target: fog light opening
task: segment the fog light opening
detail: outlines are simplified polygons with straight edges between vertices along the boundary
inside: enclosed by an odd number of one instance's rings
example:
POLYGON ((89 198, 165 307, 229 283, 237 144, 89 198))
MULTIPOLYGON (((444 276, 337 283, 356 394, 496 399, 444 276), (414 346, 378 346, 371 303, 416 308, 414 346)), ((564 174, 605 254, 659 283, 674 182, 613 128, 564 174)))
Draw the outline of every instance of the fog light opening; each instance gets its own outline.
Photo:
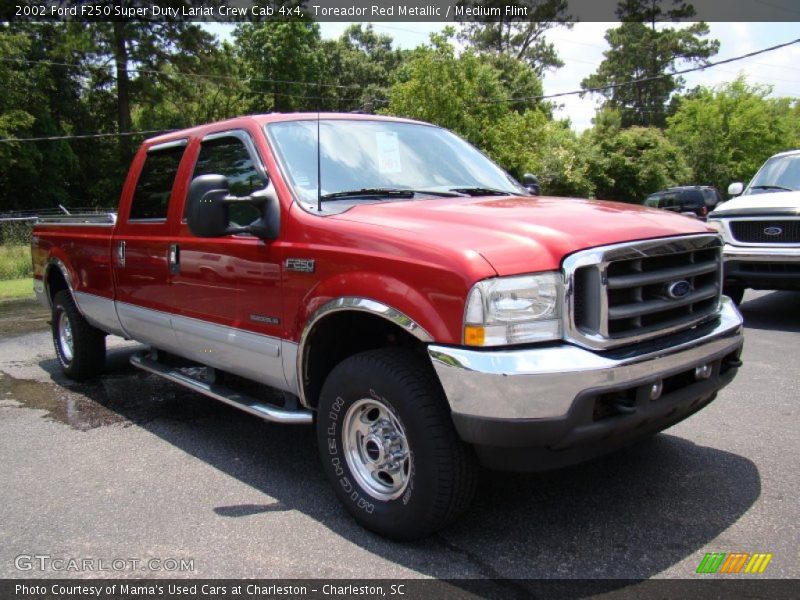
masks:
POLYGON ((701 380, 710 379, 712 372, 712 364, 705 364, 699 366, 695 368, 694 374, 696 380, 701 380))
POLYGON ((659 380, 651 385, 649 394, 650 400, 656 400, 661 397, 663 390, 663 381, 659 380))

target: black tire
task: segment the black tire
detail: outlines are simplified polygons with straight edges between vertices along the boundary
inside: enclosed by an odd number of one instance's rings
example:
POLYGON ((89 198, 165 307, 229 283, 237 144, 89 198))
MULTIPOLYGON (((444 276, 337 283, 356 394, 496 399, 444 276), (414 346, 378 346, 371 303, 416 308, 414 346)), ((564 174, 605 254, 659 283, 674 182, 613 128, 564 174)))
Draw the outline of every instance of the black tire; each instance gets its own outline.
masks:
POLYGON ((65 289, 56 293, 53 302, 53 307, 51 329, 57 357, 64 374, 72 380, 81 380, 93 377, 100 374, 104 370, 106 353, 105 340, 106 334, 89 324, 80 313, 77 308, 70 292, 65 289), (71 338, 71 349, 62 334, 66 326, 67 321, 71 338))
MULTIPOLYGON (((366 352, 350 357, 333 369, 322 388, 317 415, 317 436, 323 467, 339 499, 362 526, 391 539, 407 541, 425 537, 451 523, 469 507, 475 492, 478 469, 472 449, 460 440, 453 426, 448 405, 431 367, 409 350, 389 348, 366 352), (404 433, 409 457, 405 487, 397 498, 381 498, 365 486, 351 467, 343 434, 345 423, 360 406, 370 407, 371 403, 385 406, 389 420, 397 419, 404 433)), ((371 415, 363 412, 361 423, 371 415)))
POLYGON ((723 294, 729 296, 736 306, 739 306, 742 301, 745 292, 745 288, 743 286, 733 285, 726 285, 723 289, 723 294))

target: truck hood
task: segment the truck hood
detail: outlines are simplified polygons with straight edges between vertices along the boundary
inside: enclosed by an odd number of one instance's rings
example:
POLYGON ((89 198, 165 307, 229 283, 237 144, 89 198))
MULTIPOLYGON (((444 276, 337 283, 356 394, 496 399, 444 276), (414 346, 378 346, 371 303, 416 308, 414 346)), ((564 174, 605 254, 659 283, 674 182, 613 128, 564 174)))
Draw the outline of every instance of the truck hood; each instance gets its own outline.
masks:
POLYGON ((462 252, 470 250, 480 253, 500 275, 504 275, 558 269, 564 257, 576 251, 592 247, 634 240, 710 232, 709 228, 698 220, 660 210, 613 202, 547 197, 493 197, 489 198, 450 198, 380 203, 357 206, 333 218, 406 231, 418 237, 427 244, 435 244, 445 252, 462 252))
POLYGON ((776 192, 752 194, 734 198, 717 206, 711 215, 721 217, 742 214, 768 213, 772 211, 784 213, 793 209, 800 213, 800 190, 790 192, 776 192))

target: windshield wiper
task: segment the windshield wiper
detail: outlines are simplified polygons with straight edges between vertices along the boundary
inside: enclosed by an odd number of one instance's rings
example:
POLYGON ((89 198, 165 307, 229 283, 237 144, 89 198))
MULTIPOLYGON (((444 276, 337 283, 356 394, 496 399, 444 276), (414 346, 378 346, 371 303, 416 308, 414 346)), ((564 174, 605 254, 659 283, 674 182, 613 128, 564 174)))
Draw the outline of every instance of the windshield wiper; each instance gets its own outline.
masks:
POLYGON ((795 191, 793 189, 781 186, 773 185, 757 185, 750 188, 753 189, 774 190, 787 191, 795 191))
POLYGON ((450 192, 456 192, 473 196, 496 195, 510 196, 512 193, 508 191, 497 189, 480 187, 474 186, 476 187, 468 187, 450 188, 450 192))
POLYGON ((408 198, 413 198, 415 195, 420 194, 434 195, 448 197, 458 197, 462 195, 453 191, 444 191, 398 188, 362 188, 362 189, 337 192, 325 194, 321 196, 321 200, 325 200, 346 198, 369 197, 408 198))

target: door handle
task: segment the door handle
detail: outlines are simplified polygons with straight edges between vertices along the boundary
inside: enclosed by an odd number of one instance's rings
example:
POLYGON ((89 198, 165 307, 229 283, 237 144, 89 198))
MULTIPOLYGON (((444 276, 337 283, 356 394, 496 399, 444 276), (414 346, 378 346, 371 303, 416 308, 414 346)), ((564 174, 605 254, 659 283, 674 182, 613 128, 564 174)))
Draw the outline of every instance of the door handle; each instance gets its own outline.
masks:
POLYGON ((169 247, 169 252, 168 256, 169 268, 171 274, 178 274, 180 271, 180 249, 178 244, 172 243, 169 247))
POLYGON ((126 251, 126 241, 119 241, 117 248, 117 263, 118 267, 125 267, 126 251))

